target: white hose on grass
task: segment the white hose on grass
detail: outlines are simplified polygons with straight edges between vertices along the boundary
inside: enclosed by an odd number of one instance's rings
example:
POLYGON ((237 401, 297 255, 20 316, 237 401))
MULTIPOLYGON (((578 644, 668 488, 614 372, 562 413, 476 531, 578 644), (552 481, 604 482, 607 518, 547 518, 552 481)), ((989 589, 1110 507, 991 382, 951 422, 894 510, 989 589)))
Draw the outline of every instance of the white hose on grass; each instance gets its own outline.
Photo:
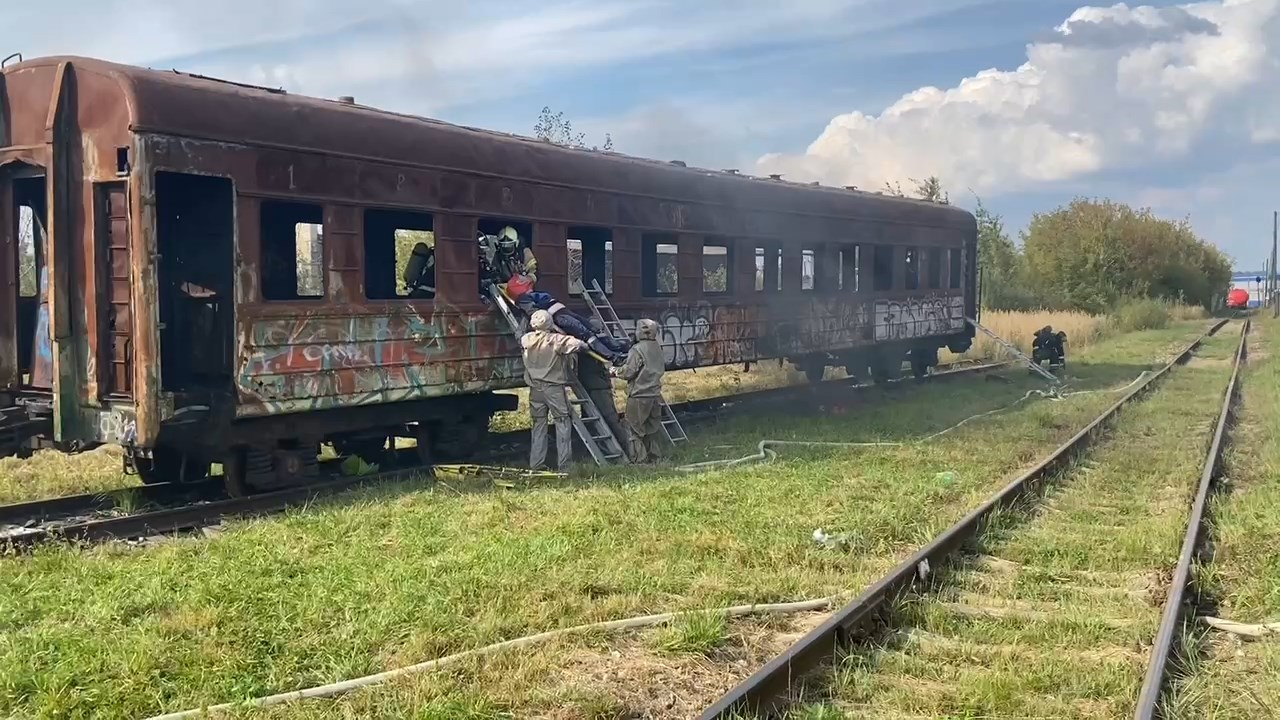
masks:
POLYGON ((267 707, 305 699, 331 697, 405 676, 439 669, 466 659, 489 655, 505 650, 529 646, 567 635, 593 630, 608 632, 636 629, 666 624, 682 616, 702 614, 718 614, 733 617, 757 614, 788 614, 824 610, 847 598, 849 594, 843 593, 818 599, 786 603, 745 605, 719 609, 668 613, 593 623, 555 630, 496 643, 390 671, 311 688, 268 696, 237 703, 229 703, 155 716, 147 720, 181 720, 206 716, 211 713, 255 707, 267 707))
POLYGON ((1258 638, 1270 635, 1280 635, 1280 622, 1252 624, 1242 623, 1210 616, 1200 616, 1200 622, 1216 630, 1239 636, 1258 638))
POLYGON ((909 443, 897 442, 824 442, 766 439, 759 442, 756 453, 734 459, 706 461, 678 466, 674 469, 681 472, 698 472, 718 468, 726 468, 752 462, 762 462, 775 459, 778 454, 771 448, 785 446, 859 448, 880 447, 896 447, 912 444, 923 444, 955 430, 969 422, 1007 410, 1035 396, 1044 397, 1055 402, 1071 397, 1102 392, 1116 393, 1126 391, 1143 380, 1151 371, 1144 371, 1133 381, 1121 388, 1106 390, 1091 390, 1066 393, 1033 389, 1028 391, 1020 398, 1010 403, 992 410, 970 416, 945 429, 909 443))

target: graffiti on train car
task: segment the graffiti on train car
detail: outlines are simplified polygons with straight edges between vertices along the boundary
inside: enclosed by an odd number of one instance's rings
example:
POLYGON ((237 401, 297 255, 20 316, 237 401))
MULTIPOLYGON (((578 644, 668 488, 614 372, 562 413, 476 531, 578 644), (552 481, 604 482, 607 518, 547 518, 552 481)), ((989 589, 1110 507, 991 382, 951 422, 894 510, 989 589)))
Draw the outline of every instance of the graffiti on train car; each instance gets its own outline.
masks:
MULTIPOLYGON (((663 348, 665 363, 671 368, 734 363, 758 359, 756 344, 760 322, 756 308, 747 306, 715 306, 708 303, 668 307, 655 318, 659 326, 659 341, 663 348)), ((635 319, 621 319, 627 333, 634 333, 635 319)))
POLYGON ((516 344, 489 314, 470 314, 443 309, 424 317, 411 309, 396 314, 347 316, 325 315, 251 320, 239 377, 242 414, 249 415, 400 401, 510 387, 518 383, 521 370, 516 344))
POLYGON ((97 440, 101 442, 128 445, 133 443, 137 436, 136 414, 132 408, 121 406, 97 412, 97 440))
POLYGON ((851 346, 868 339, 869 318, 866 305, 841 298, 815 298, 800 306, 792 308, 773 325, 773 352, 782 355, 851 346))
POLYGON ((963 296, 948 296, 935 295, 901 300, 875 300, 875 341, 881 341, 910 339, 933 335, 940 335, 963 330, 965 326, 964 301, 963 296))

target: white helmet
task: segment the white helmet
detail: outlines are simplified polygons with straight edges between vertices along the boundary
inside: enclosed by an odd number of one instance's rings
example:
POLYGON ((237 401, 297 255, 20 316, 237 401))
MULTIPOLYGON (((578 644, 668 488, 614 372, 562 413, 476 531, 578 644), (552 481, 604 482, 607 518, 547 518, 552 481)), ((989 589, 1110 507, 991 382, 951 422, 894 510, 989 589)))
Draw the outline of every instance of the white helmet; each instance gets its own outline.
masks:
POLYGON ((504 226, 498 234, 497 239, 498 246, 501 251, 507 254, 514 254, 520 245, 520 238, 518 233, 514 227, 510 226, 504 226))

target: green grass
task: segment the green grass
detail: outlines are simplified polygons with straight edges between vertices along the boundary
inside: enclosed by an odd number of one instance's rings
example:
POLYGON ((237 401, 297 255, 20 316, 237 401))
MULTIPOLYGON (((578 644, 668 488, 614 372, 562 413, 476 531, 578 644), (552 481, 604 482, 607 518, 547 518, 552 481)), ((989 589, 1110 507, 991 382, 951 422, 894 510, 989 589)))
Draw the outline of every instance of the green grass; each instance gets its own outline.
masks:
POLYGON ((1239 327, 1230 325, 1140 403, 1125 409, 1115 422, 1113 434, 1057 481, 1031 517, 1006 512, 989 526, 974 556, 928 596, 904 603, 898 610, 901 629, 884 642, 850 656, 834 676, 831 707, 858 717, 1123 718, 1131 715, 1143 677, 1149 648, 1159 622, 1169 575, 1176 562, 1194 491, 1230 369, 1239 327))
POLYGON ((660 633, 658 639, 658 648, 664 652, 675 654, 694 654, 707 655, 726 641, 728 629, 728 620, 724 614, 711 612, 697 612, 680 617, 660 633))
MULTIPOLYGON (((1228 483, 1210 507, 1215 545, 1214 560, 1196 574, 1204 593, 1220 604, 1215 616, 1243 623, 1280 622, 1280 355, 1280 322, 1259 316, 1255 318, 1250 343, 1249 363, 1243 375, 1238 420, 1227 454, 1224 474, 1228 483)), ((1242 719, 1280 716, 1280 643, 1275 636, 1251 642, 1228 634, 1194 627, 1187 634, 1200 641, 1201 656, 1190 658, 1184 673, 1187 677, 1170 699, 1168 717, 1183 718, 1242 719)))
MULTIPOLYGON (((284 691, 354 677, 548 629, 640 614, 818 597, 861 587, 1071 434, 1117 396, 1098 392, 1055 403, 1037 400, 960 428, 935 442, 859 452, 787 449, 776 463, 694 475, 639 468, 579 469, 571 482, 511 492, 456 484, 404 484, 368 490, 275 517, 232 523, 215 539, 182 539, 140 549, 106 545, 84 551, 55 547, 0 562, 0 713, 31 717, 133 717, 284 691), (810 537, 816 526, 851 537, 845 550, 819 549, 810 537)), ((580 688, 563 697, 564 669, 592 638, 547 648, 509 653, 340 699, 300 704, 268 712, 269 717, 495 717, 509 711, 522 718, 572 703, 568 717, 612 706, 603 700, 623 681, 599 680, 609 692, 580 688)), ((1025 371, 1009 371, 1004 382, 975 379, 873 390, 848 401, 846 413, 821 418, 779 410, 757 417, 730 415, 717 425, 702 427, 678 458, 687 461, 743 455, 762 437, 821 440, 912 440, 943 429, 970 415, 1006 405, 1038 384, 1025 371)), ((1197 321, 1109 340, 1072 359, 1075 389, 1121 387, 1205 328, 1197 321)), ((669 658, 696 675, 701 652, 729 652, 711 645, 716 633, 685 627, 679 646, 698 652, 669 658)), ((725 673, 717 672, 706 688, 727 689, 725 673)))
POLYGON ((120 487, 141 484, 137 477, 124 475, 122 455, 118 448, 104 447, 78 455, 68 455, 50 450, 40 451, 28 459, 6 458, 0 459, 0 504, 23 502, 44 498, 94 492, 120 487))

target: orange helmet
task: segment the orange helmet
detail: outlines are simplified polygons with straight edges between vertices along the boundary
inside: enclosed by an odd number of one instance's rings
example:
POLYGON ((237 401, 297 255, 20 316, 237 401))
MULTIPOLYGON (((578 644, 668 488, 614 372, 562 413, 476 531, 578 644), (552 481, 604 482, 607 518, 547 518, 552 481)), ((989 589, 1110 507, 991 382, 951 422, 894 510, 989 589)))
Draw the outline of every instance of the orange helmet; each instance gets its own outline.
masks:
POLYGON ((511 277, 506 286, 507 294, 513 299, 533 290, 534 283, 527 275, 517 274, 511 277))

